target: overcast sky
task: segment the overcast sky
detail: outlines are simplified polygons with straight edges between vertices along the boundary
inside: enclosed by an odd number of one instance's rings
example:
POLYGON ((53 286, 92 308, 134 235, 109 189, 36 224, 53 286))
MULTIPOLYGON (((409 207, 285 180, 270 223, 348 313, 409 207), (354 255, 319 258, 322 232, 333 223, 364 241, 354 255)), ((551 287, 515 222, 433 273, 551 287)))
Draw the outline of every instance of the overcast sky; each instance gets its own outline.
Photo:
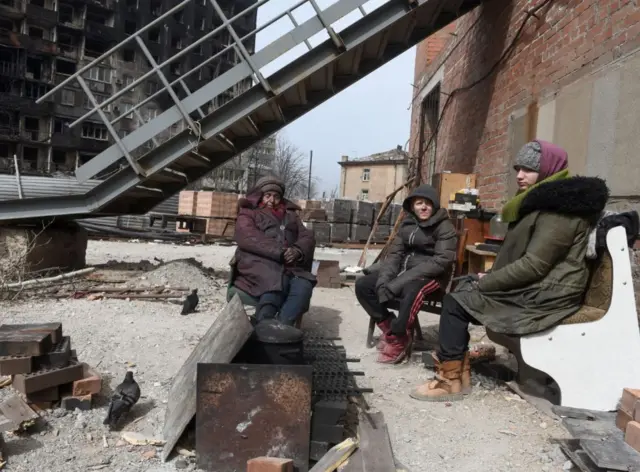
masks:
MULTIPOLYGON (((415 55, 414 47, 367 76, 286 127, 283 134, 307 155, 313 149, 312 174, 318 178, 320 190, 329 191, 339 184, 339 162, 341 154, 356 157, 385 151, 400 145, 404 147, 409 137, 410 119, 409 107, 412 94, 413 67, 415 55)), ((257 39, 256 50, 260 49, 293 28, 292 22, 283 18, 259 33, 257 39)), ((295 4, 298 0, 272 0, 258 10, 258 25, 262 25, 295 4)), ((308 49, 302 44, 261 70, 266 77, 301 55, 308 49)), ((300 24, 315 14, 308 3, 294 11, 293 15, 300 24)), ((333 26, 338 32, 363 16, 357 10, 333 26)), ((368 13, 388 0, 372 0, 363 6, 368 13)), ((320 33, 309 41, 314 46, 329 38, 326 33, 320 33)), ((337 0, 316 0, 322 10, 337 0)))

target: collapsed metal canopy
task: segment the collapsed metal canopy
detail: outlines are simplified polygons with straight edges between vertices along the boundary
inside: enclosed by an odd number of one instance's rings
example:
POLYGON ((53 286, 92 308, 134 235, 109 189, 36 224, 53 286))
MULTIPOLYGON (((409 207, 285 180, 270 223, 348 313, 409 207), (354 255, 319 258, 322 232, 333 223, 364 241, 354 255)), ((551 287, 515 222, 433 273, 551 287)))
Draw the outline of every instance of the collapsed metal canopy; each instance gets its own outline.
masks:
POLYGON ((290 123, 478 5, 482 0, 391 0, 369 13, 362 8, 369 0, 339 0, 321 11, 315 0, 300 0, 268 22, 240 39, 232 25, 255 13, 255 9, 271 1, 274 7, 277 0, 258 0, 243 11, 228 18, 215 0, 208 0, 218 16, 220 25, 161 64, 157 64, 144 42, 142 33, 167 20, 192 0, 184 0, 63 81, 39 100, 43 100, 75 80, 83 90, 94 108, 70 126, 76 126, 97 113, 115 143, 75 171, 80 184, 113 166, 122 167, 98 185, 81 194, 44 198, 31 198, 0 202, 0 222, 53 218, 84 218, 105 215, 142 214, 241 152, 290 123), (149 71, 101 103, 97 102, 85 79, 89 70, 135 44, 152 66, 149 71), (223 33, 228 34, 232 41, 226 48, 183 73, 178 79, 170 83, 163 70, 186 55, 204 41, 223 33), (161 93, 170 95, 173 106, 121 139, 112 125, 161 93), (114 119, 110 119, 103 110, 133 88, 151 78, 159 79, 163 85, 158 92, 114 119), (234 51, 239 60, 236 65, 196 91, 190 91, 182 79, 198 71, 219 56, 234 51), (248 39, 280 19, 290 19, 293 28, 252 55, 245 46, 248 39), (262 70, 300 45, 305 45, 309 51, 266 78, 262 70), (214 98, 224 95, 248 79, 252 79, 254 86, 221 107, 207 113, 214 98), (313 8, 314 15, 299 25, 291 12, 305 5, 313 8), (335 24, 352 13, 360 14, 361 18, 341 31, 335 30, 335 24), (312 48, 309 39, 323 33, 330 38, 312 48), (167 131, 177 126, 185 129, 167 139, 167 131), (184 91, 179 99, 176 89, 184 91))

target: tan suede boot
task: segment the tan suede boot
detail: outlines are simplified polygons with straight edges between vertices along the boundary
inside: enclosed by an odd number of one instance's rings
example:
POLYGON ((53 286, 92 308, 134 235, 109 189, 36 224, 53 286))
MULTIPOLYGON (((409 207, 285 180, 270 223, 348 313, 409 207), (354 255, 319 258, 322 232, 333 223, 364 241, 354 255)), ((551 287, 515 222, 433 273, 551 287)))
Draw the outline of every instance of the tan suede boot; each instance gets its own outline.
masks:
POLYGON ((412 398, 423 401, 435 402, 460 401, 463 397, 461 379, 463 361, 457 360, 453 361, 437 362, 435 366, 436 370, 435 379, 428 382, 416 388, 410 395, 412 398))
POLYGON ((470 353, 467 351, 462 362, 461 381, 462 394, 467 395, 471 393, 472 386, 471 383, 470 360, 470 353))

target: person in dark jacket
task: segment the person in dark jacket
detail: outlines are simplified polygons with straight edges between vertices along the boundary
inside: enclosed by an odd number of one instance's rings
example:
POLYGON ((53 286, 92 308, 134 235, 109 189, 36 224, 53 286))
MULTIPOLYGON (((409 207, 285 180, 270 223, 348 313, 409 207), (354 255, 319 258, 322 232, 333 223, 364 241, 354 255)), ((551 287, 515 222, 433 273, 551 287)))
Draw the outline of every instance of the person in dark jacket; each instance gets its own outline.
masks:
POLYGON ((287 325, 294 325, 296 321, 308 308, 316 278, 311 272, 315 248, 314 234, 303 225, 297 213, 300 208, 292 202, 283 198, 285 187, 282 181, 274 177, 265 177, 260 179, 244 199, 239 200, 239 209, 235 229, 235 240, 238 246, 234 258, 237 276, 234 282, 235 287, 259 300, 256 312, 257 321, 276 318, 287 325))
POLYGON ((455 292, 444 296, 439 329, 439 349, 435 355, 436 378, 413 391, 410 396, 424 401, 450 401, 460 399, 471 390, 468 345, 469 340, 468 323, 481 324, 494 332, 516 336, 532 334, 551 328, 578 311, 583 301, 589 275, 586 254, 589 233, 605 206, 609 193, 606 183, 599 178, 569 177, 567 155, 565 149, 541 140, 536 140, 525 145, 516 156, 515 167, 519 189, 515 197, 506 203, 502 211, 502 218, 509 226, 501 248, 491 271, 458 286, 455 292))
POLYGON ((403 208, 407 215, 403 221, 385 259, 379 265, 379 269, 371 268, 366 275, 358 279, 355 286, 356 297, 364 309, 376 322, 382 333, 378 347, 381 351, 377 362, 398 364, 410 354, 412 338, 411 333, 416 316, 422 305, 424 296, 447 286, 455 258, 457 241, 455 228, 449 219, 447 211, 439 206, 439 199, 437 191, 429 185, 422 185, 415 189, 403 202, 403 208), (397 318, 388 310, 387 303, 393 300, 399 301, 399 309, 397 318))

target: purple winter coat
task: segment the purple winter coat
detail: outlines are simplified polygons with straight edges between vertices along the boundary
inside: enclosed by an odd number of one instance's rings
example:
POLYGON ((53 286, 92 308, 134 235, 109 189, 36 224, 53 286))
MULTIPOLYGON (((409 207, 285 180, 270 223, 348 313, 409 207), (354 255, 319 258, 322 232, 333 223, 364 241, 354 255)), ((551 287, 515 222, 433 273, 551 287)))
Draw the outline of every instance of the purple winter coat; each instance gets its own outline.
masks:
POLYGON ((316 278, 311 272, 315 248, 315 240, 314 233, 305 227, 295 211, 301 209, 292 202, 285 199, 282 200, 286 209, 284 219, 281 223, 269 208, 258 208, 262 193, 256 192, 238 201, 239 210, 235 228, 235 239, 237 246, 234 261, 237 273, 233 286, 254 297, 259 297, 265 292, 282 290, 282 276, 285 270, 283 254, 287 247, 294 247, 300 250, 303 256, 301 260, 285 268, 293 275, 315 282, 316 278))

